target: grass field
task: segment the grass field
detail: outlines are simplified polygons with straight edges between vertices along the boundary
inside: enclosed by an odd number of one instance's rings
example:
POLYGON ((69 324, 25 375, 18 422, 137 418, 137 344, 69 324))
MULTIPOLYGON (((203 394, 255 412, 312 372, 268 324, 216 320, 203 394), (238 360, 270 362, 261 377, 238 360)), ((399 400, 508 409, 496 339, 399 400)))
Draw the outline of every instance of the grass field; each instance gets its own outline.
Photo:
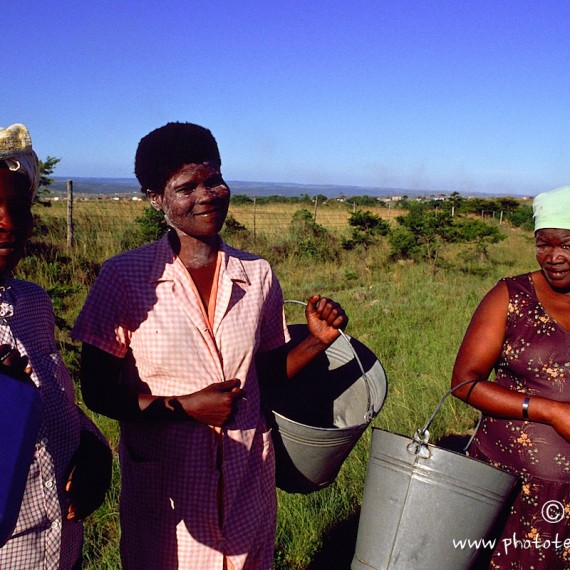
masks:
MULTIPOLYGON (((409 436, 423 424, 448 386, 456 352, 471 315, 482 296, 499 278, 535 268, 532 235, 506 225, 500 227, 507 237, 502 243, 489 247, 489 257, 481 260, 470 246, 449 245, 444 249, 439 265, 391 261, 385 239, 367 249, 340 251, 332 258, 322 259, 282 253, 282 241, 297 206, 256 206, 255 216, 256 236, 247 240, 249 249, 270 259, 279 278, 286 298, 304 300, 316 292, 333 297, 342 303, 350 317, 347 333, 362 341, 377 355, 387 371, 390 392, 383 409, 372 425, 409 436)), ((20 263, 18 274, 43 286, 51 294, 58 317, 58 336, 65 359, 73 374, 77 376, 78 346, 69 339, 70 329, 102 261, 125 247, 125 234, 142 210, 141 202, 77 202, 75 206, 76 245, 68 251, 65 244, 65 203, 37 209, 38 229, 30 247, 30 255, 20 263)), ((306 496, 279 493, 278 530, 275 569, 301 570, 348 569, 353 554, 357 517, 361 501, 371 433, 368 429, 345 463, 335 483, 326 489, 306 496)), ((105 505, 86 522, 86 567, 92 570, 119 568, 117 502, 120 485, 117 467, 114 484, 105 505)), ((448 434, 463 434, 472 429, 476 416, 473 410, 458 401, 449 399, 432 426, 432 439, 448 434)), ((339 237, 347 235, 350 210, 341 204, 317 211, 317 221, 339 237)), ((118 431, 116 423, 88 412, 108 437, 116 451, 118 431)), ((231 215, 253 232, 253 206, 231 207, 231 215)), ((286 310, 289 322, 303 322, 302 308, 287 305, 286 310)), ((390 220, 396 212, 378 208, 377 213, 390 220)))

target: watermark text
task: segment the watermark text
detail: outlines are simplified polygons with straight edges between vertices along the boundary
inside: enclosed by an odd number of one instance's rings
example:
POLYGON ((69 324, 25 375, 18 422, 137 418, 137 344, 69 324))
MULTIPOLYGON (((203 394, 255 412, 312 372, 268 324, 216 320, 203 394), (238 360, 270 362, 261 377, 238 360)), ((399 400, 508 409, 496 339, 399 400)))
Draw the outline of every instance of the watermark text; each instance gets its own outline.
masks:
POLYGON ((505 537, 498 541, 495 539, 452 539, 454 549, 486 549, 493 550, 498 547, 507 555, 512 550, 520 549, 527 550, 532 548, 548 550, 552 548, 557 549, 566 549, 570 548, 570 538, 560 538, 558 533, 551 539, 541 540, 538 535, 533 538, 518 538, 516 532, 510 537, 505 537))

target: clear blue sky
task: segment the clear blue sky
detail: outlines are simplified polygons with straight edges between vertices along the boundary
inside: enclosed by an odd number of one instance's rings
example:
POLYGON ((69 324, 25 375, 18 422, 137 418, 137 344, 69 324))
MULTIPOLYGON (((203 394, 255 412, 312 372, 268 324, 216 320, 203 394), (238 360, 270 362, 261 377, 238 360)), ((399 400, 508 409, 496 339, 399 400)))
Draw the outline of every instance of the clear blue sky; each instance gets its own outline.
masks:
POLYGON ((533 194, 570 182, 570 1, 438 0, 273 1, 269 0, 56 1, 21 1, 4 10, 0 23, 2 66, 0 73, 0 126, 22 121, 29 127, 40 158, 52 155, 62 158, 56 176, 132 177, 134 152, 140 137, 171 120, 197 122, 211 129, 219 142, 226 180, 241 180, 400 187, 404 188, 533 194))

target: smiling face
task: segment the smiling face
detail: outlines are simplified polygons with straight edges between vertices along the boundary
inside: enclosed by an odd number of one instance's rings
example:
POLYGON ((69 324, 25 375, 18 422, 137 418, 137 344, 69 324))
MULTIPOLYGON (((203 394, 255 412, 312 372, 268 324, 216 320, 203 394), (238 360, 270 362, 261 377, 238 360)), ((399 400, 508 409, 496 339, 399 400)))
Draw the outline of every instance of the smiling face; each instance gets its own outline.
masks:
POLYGON ((219 167, 215 164, 206 162, 199 164, 193 163, 185 165, 168 179, 162 193, 146 192, 153 206, 164 213, 167 222, 177 233, 181 238, 185 235, 199 238, 212 237, 216 236, 221 230, 229 208, 230 191, 223 179, 219 167))
POLYGON ((31 211, 31 194, 29 189, 30 183, 28 179, 21 174, 12 171, 4 167, 0 167, 0 275, 12 270, 17 264, 23 253, 26 241, 31 233, 33 222, 31 211))
POLYGON ((550 286, 554 289, 561 291, 570 291, 570 230, 562 229, 541 229, 536 232, 535 238, 536 248, 536 258, 542 269, 543 274, 550 286))

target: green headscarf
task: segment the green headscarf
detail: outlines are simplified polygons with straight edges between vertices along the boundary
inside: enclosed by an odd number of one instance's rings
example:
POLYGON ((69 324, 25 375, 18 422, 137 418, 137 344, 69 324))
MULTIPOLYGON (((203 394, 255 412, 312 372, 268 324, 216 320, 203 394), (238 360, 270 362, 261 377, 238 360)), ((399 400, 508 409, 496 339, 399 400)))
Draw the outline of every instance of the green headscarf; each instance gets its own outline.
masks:
POLYGON ((535 232, 541 229, 547 228, 558 229, 566 229, 570 230, 570 186, 563 186, 547 192, 542 193, 535 197, 533 204, 533 208, 535 224, 535 232))

